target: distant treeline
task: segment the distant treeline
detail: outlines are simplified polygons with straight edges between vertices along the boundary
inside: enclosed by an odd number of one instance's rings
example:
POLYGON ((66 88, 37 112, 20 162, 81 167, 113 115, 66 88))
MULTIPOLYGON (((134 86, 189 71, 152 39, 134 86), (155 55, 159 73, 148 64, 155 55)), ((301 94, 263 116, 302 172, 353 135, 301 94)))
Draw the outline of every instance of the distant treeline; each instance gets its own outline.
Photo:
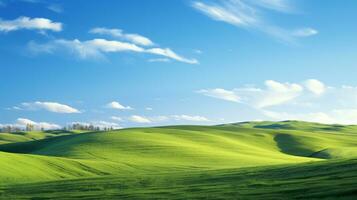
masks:
POLYGON ((113 130, 113 127, 105 127, 95 126, 91 124, 84 124, 78 123, 74 123, 70 125, 69 125, 66 127, 63 128, 66 130, 81 130, 92 131, 96 131, 105 130, 103 131, 113 130))
MULTIPOLYGON (((106 131, 113 130, 113 127, 105 127, 95 126, 91 124, 84 124, 78 123, 74 123, 72 124, 64 127, 60 130, 74 130, 93 131, 99 131, 103 130, 106 131)), ((38 129, 39 128, 35 128, 35 126, 31 124, 27 124, 25 127, 13 126, 9 125, 0 127, 0 132, 11 133, 11 132, 15 132, 30 131, 39 130, 43 131, 46 130, 42 127, 38 129)))

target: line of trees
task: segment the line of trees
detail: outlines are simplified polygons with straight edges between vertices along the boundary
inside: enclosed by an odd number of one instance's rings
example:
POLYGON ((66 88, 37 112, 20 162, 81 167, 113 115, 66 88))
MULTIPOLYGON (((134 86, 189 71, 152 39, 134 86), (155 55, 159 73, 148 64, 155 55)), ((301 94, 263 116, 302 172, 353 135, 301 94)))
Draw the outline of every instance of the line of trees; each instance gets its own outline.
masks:
POLYGON ((20 128, 21 127, 8 126, 4 126, 0 128, 0 132, 10 133, 13 132, 20 132, 25 130, 20 128))
MULTIPOLYGON (((85 124, 77 123, 73 123, 73 124, 63 127, 63 130, 74 130, 93 131, 98 131, 102 130, 107 131, 113 130, 113 127, 105 127, 95 126, 91 124, 85 124)), ((35 126, 32 124, 26 124, 26 126, 24 127, 14 126, 8 125, 0 127, 0 132, 8 133, 17 132, 28 131, 26 132, 37 130, 35 126)), ((44 131, 44 128, 42 126, 39 130, 43 131, 44 131)))
MULTIPOLYGON (((0 127, 0 132, 12 133, 13 132, 32 131, 36 130, 36 127, 32 124, 26 124, 26 126, 24 127, 19 126, 7 125, 0 127)), ((44 129, 42 126, 39 130, 43 131, 44 129)))
POLYGON ((113 127, 105 127, 95 126, 92 124, 84 124, 78 123, 74 123, 70 125, 69 125, 63 129, 68 130, 77 130, 94 131, 98 131, 102 130, 107 131, 113 130, 113 127))

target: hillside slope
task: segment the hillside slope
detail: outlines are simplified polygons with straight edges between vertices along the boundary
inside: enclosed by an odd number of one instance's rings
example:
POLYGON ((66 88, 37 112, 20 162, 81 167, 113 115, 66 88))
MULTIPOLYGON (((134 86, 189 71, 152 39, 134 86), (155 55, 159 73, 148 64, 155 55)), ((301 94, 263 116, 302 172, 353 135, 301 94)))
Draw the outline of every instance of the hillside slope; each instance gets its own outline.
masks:
MULTIPOLYGON (((90 183, 98 183, 98 191, 107 191, 102 188, 113 188, 107 185, 106 181, 114 181, 121 185, 126 181, 134 181, 133 186, 143 181, 142 189, 146 194, 146 185, 150 186, 149 192, 176 190, 188 191, 186 184, 175 180, 188 179, 191 175, 195 178, 189 181, 193 188, 197 187, 197 191, 204 191, 208 188, 214 188, 222 184, 223 187, 244 187, 260 188, 260 182, 267 184, 268 180, 275 184, 276 177, 270 177, 266 169, 275 169, 276 165, 282 172, 274 171, 277 176, 283 176, 286 169, 300 177, 292 182, 302 190, 305 179, 304 174, 309 173, 312 168, 304 168, 304 166, 317 166, 331 170, 326 178, 326 184, 330 184, 329 178, 343 177, 345 166, 356 162, 357 156, 357 128, 352 126, 328 125, 291 121, 277 123, 269 122, 257 122, 230 124, 214 126, 175 126, 125 129, 108 132, 98 132, 75 134, 59 134, 35 140, 8 143, 0 145, 0 174, 0 185, 5 191, 4 195, 11 195, 7 192, 20 183, 29 190, 36 190, 35 186, 44 182, 54 186, 48 187, 49 191, 69 187, 77 188, 70 183, 79 183, 78 195, 82 194, 82 186, 91 188, 90 183), (163 188, 167 181, 181 187, 175 190, 174 185, 163 188), (294 165, 300 166, 297 171, 292 170, 294 165), (162 176, 164 182, 153 177, 162 176), (242 184, 238 183, 238 179, 246 180, 242 184)), ((313 167, 313 182, 319 180, 317 167, 313 167)), ((350 189, 351 185, 356 182, 346 182, 346 189, 350 189)), ((357 169, 349 167, 350 173, 357 169)), ((292 174, 285 174, 287 179, 292 174)), ((126 192, 133 192, 129 188, 126 192)), ((287 180, 283 184, 289 184, 287 180)))
POLYGON ((5 133, 1 133, 0 131, 0 144, 5 144, 9 143, 22 142, 37 140, 55 137, 67 135, 77 134, 85 131, 76 131, 78 130, 72 131, 68 131, 62 130, 58 131, 54 130, 55 131, 48 130, 50 131, 37 131, 23 132, 5 133))
MULTIPOLYGON (((69 172, 61 178, 86 176, 88 172, 78 173, 73 177, 73 162, 81 163, 84 169, 91 168, 107 174, 118 174, 128 171, 142 172, 156 170, 170 171, 212 169, 236 168, 307 162, 320 160, 328 158, 348 158, 357 155, 357 134, 331 131, 327 132, 318 131, 314 132, 291 129, 279 129, 248 127, 247 124, 212 126, 177 126, 153 128, 142 128, 128 129, 109 132, 87 133, 62 136, 33 141, 7 144, 0 145, 0 151, 9 152, 9 154, 0 153, 0 159, 7 159, 7 165, 1 165, 0 170, 11 172, 6 166, 15 166, 21 169, 30 165, 24 160, 33 159, 45 165, 36 164, 36 168, 40 171, 56 170, 57 167, 46 164, 50 160, 58 161, 60 166, 69 172), (89 165, 84 161, 90 161, 89 165), (16 158, 21 155, 21 158, 16 158)), ((31 170, 25 170, 21 174, 22 179, 31 180, 35 173, 31 170)), ((50 180, 58 178, 57 176, 49 176, 50 180)), ((0 179, 4 179, 3 173, 0 179)))

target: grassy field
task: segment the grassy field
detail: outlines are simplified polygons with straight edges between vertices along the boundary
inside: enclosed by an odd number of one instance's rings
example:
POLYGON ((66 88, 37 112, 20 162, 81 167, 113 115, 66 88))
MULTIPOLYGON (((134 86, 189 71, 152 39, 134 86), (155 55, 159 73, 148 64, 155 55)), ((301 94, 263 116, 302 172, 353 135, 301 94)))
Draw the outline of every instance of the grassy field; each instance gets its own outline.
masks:
POLYGON ((37 140, 43 139, 60 136, 66 135, 70 135, 74 134, 83 133, 84 131, 37 131, 34 131, 30 132, 26 132, 6 133, 1 133, 0 131, 0 144, 5 144, 9 143, 22 142, 37 140))
POLYGON ((212 126, 174 126, 150 128, 136 128, 105 132, 90 132, 86 133, 68 132, 36 132, 16 134, 0 133, 0 199, 77 199, 109 199, 117 197, 132 199, 240 199, 304 199, 308 198, 353 199, 357 198, 357 126, 326 125, 294 121, 284 122, 252 122, 212 126))

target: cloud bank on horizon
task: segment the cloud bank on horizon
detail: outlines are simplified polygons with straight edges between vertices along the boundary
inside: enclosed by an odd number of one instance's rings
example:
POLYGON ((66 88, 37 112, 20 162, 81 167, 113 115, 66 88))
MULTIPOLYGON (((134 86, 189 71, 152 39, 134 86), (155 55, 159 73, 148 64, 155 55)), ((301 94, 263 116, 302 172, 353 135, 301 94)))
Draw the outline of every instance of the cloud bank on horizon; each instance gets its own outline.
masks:
POLYGON ((262 117, 268 120, 273 120, 277 121, 284 120, 297 120, 308 121, 331 124, 357 124, 357 87, 343 85, 338 87, 329 86, 318 80, 314 79, 310 79, 299 83, 280 82, 272 80, 264 81, 265 88, 250 86, 236 88, 229 90, 221 88, 207 89, 203 89, 196 92, 209 97, 246 105, 252 108, 257 112, 262 114, 262 117))

